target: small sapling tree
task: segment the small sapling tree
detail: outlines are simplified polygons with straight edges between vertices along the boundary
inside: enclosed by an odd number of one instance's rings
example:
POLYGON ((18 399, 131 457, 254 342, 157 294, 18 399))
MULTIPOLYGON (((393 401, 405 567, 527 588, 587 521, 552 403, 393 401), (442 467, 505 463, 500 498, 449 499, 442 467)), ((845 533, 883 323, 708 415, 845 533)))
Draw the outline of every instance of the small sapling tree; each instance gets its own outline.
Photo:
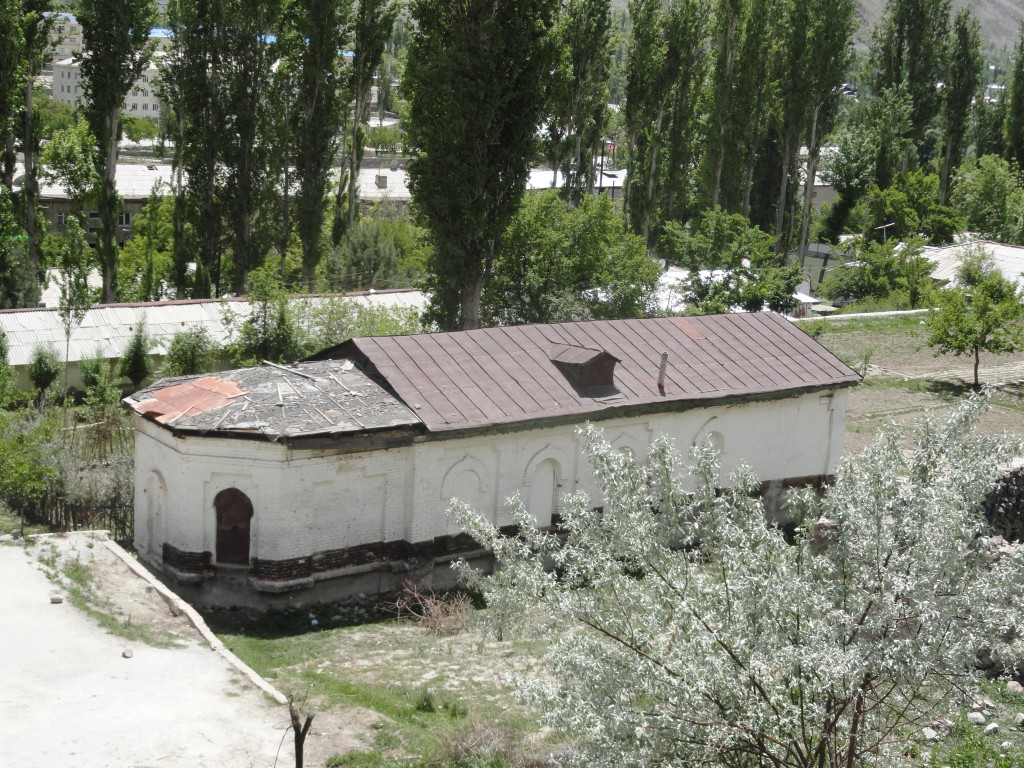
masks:
POLYGON ((140 388, 145 380, 149 377, 153 369, 150 353, 153 342, 147 331, 144 318, 135 327, 131 338, 120 361, 119 372, 120 376, 128 378, 136 390, 140 388))
POLYGON ((592 426, 581 431, 602 499, 577 492, 564 497, 561 536, 536 530, 523 503, 512 501, 519 537, 508 537, 457 502, 453 514, 472 536, 495 552, 498 567, 492 577, 481 577, 461 563, 461 572, 485 594, 490 622, 506 629, 529 612, 529 626, 551 631, 545 672, 522 684, 526 699, 540 706, 548 725, 575 738, 579 764, 601 766, 703 765, 808 768, 900 763, 908 733, 946 712, 950 698, 970 685, 976 651, 982 647, 1018 651, 998 639, 1000 627, 1021 626, 1020 549, 993 562, 981 536, 985 524, 978 506, 1012 447, 973 428, 984 402, 978 397, 963 403, 945 425, 924 421, 913 455, 904 450, 895 429, 884 432, 868 450, 839 464, 835 485, 821 498, 802 492, 790 505, 801 522, 791 540, 767 521, 749 471, 721 478, 711 446, 696 447, 690 472, 667 438, 655 440, 645 467, 610 446, 592 426))
POLYGON ((973 359, 973 384, 975 389, 979 388, 980 355, 982 351, 997 354, 1017 351, 1024 341, 1024 306, 1015 284, 1000 273, 987 253, 982 248, 966 253, 957 271, 957 283, 939 294, 939 308, 929 316, 927 323, 929 334, 928 344, 936 349, 936 354, 972 355, 973 359))

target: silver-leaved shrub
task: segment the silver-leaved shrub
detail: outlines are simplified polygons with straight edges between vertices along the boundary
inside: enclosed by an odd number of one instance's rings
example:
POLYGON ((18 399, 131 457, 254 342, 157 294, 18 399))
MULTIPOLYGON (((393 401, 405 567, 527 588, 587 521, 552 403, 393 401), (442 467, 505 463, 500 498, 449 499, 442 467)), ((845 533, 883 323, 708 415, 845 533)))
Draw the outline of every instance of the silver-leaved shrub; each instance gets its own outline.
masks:
POLYGON ((902 449, 896 427, 883 432, 869 449, 840 463, 834 484, 821 499, 808 492, 793 497, 790 510, 802 522, 793 539, 767 523, 750 474, 742 471, 722 482, 713 450, 698 446, 686 462, 666 439, 656 440, 643 466, 610 446, 592 425, 580 432, 604 498, 597 501, 579 493, 563 498, 561 536, 537 530, 522 502, 512 500, 521 535, 506 537, 462 504, 452 510, 469 533, 494 551, 498 568, 486 578, 460 563, 462 574, 486 595, 486 619, 498 632, 544 630, 550 639, 543 674, 521 683, 521 694, 541 710, 547 724, 575 741, 570 763, 599 766, 703 765, 844 766, 897 763, 920 728, 947 712, 951 701, 971 688, 977 650, 988 646, 1006 659, 1018 658, 1012 628, 1021 625, 1020 551, 993 560, 981 536, 986 528, 979 506, 1003 463, 1020 447, 1007 439, 982 436, 975 428, 983 400, 967 400, 944 425, 923 420, 912 452, 902 449))

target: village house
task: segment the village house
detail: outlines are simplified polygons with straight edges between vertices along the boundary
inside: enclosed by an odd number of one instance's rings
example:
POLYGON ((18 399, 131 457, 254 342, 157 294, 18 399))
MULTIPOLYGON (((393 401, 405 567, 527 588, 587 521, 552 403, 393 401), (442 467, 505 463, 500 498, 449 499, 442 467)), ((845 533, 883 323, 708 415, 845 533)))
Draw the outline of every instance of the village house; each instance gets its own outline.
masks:
POLYGON ((860 381, 857 374, 787 320, 771 312, 522 326, 393 337, 357 338, 297 365, 262 367, 160 381, 124 400, 135 426, 136 546, 139 556, 171 580, 186 598, 201 604, 267 607, 313 603, 358 593, 383 593, 398 589, 406 578, 437 586, 451 584, 450 560, 485 556, 446 513, 452 499, 462 499, 503 529, 513 525, 507 498, 518 492, 541 528, 557 527, 563 494, 585 490, 596 508, 602 504, 575 427, 586 421, 597 423, 613 446, 643 459, 656 436, 668 435, 682 452, 706 438, 719 450, 725 473, 744 461, 760 476, 767 507, 779 514, 785 487, 827 483, 842 451, 847 388, 860 381))

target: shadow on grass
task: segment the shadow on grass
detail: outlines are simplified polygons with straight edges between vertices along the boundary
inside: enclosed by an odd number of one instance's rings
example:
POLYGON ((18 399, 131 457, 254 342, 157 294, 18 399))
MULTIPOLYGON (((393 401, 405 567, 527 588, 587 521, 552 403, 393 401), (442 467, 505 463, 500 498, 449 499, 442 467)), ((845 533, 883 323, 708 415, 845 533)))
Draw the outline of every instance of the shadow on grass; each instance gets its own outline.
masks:
POLYGON ((362 603, 358 606, 329 604, 293 609, 262 611, 246 608, 214 609, 199 609, 209 628, 216 634, 242 635, 262 639, 279 639, 345 627, 372 624, 394 619, 396 615, 395 603, 382 598, 378 601, 362 603))
MULTIPOLYGON (((973 383, 958 379, 953 380, 943 379, 880 377, 870 377, 863 380, 861 386, 883 389, 898 389, 906 391, 930 394, 942 399, 956 399, 964 397, 975 392, 973 383)), ((1024 389, 1024 382, 1007 385, 1000 385, 997 390, 1006 394, 1019 396, 1024 389)))

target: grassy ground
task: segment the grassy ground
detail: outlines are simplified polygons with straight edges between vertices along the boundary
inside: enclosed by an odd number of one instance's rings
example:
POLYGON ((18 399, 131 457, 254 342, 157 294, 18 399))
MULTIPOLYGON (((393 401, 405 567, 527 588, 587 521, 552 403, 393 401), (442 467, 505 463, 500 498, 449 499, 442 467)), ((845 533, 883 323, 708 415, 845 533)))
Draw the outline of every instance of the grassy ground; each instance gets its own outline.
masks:
MULTIPOLYGON (((819 321, 800 325, 864 377, 862 384, 849 391, 845 447, 847 453, 855 452, 869 443, 884 424, 895 424, 909 433, 914 423, 926 412, 940 418, 954 407, 958 399, 972 392, 972 363, 970 359, 935 355, 928 344, 922 315, 901 315, 896 317, 819 321)), ((1024 435, 1024 354, 1012 355, 982 355, 980 373, 982 381, 993 388, 990 410, 982 420, 979 428, 991 432, 1008 432, 1024 435)))
POLYGON ((514 703, 507 675, 532 673, 541 648, 526 642, 491 640, 472 627, 454 634, 437 634, 410 620, 390 620, 354 626, 334 626, 329 613, 302 613, 290 617, 274 616, 217 632, 228 647, 286 694, 314 712, 349 710, 369 726, 364 747, 336 755, 326 764, 339 766, 442 765, 490 766, 539 765, 554 746, 527 711, 514 703))

